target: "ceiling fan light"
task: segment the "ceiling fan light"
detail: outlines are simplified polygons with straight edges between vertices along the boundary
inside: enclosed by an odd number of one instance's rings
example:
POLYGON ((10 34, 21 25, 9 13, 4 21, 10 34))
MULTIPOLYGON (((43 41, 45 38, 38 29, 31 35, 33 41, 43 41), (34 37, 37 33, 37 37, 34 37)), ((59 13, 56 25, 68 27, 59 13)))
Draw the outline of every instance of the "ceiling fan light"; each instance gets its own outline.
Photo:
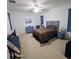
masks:
POLYGON ((36 13, 42 12, 41 11, 41 9, 36 7, 32 10, 36 13))

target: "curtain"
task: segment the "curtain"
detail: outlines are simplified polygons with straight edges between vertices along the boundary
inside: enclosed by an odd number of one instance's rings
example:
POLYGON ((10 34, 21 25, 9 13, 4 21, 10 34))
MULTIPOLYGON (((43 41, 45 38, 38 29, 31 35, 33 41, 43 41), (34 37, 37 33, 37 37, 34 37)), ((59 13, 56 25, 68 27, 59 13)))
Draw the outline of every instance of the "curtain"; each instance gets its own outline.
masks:
POLYGON ((9 12, 8 15, 10 26, 11 31, 12 29, 12 27, 11 20, 9 12))
POLYGON ((40 16, 41 22, 41 26, 43 26, 44 20, 44 16, 40 16))
POLYGON ((71 32, 71 9, 68 9, 68 19, 67 30, 69 32, 71 32))

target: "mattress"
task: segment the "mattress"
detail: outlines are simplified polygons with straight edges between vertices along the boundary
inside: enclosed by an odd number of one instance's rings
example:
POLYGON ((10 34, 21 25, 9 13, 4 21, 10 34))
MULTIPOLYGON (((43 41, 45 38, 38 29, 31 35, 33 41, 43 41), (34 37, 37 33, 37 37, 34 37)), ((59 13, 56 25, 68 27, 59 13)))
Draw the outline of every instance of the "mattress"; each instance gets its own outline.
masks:
POLYGON ((56 29, 48 28, 42 28, 34 30, 33 35, 35 37, 37 37, 35 38, 41 42, 45 42, 49 40, 51 38, 55 36, 57 32, 56 29))

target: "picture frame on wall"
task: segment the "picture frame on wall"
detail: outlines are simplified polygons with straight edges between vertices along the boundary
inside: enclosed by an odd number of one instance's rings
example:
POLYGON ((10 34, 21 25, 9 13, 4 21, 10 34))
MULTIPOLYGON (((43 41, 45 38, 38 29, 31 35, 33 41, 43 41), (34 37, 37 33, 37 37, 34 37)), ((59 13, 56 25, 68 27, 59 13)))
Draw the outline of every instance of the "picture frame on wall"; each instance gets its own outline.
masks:
POLYGON ((26 19, 25 22, 27 24, 32 23, 31 19, 26 19))

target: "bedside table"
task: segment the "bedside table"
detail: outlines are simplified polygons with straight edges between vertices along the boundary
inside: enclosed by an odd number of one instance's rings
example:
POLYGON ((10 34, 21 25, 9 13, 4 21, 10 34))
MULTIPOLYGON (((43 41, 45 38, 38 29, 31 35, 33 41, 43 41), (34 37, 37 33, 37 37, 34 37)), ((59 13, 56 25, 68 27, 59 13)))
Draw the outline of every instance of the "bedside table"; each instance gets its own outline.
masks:
POLYGON ((58 32, 58 38, 60 39, 64 39, 65 35, 65 33, 63 32, 58 32))

